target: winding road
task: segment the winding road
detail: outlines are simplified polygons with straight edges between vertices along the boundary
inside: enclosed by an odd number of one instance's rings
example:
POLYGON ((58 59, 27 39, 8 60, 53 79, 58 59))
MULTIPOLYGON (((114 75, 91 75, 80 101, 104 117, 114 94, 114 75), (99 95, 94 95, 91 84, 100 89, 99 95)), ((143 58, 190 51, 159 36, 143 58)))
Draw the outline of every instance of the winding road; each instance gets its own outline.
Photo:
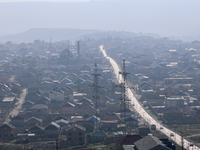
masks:
MULTIPOLYGON (((150 125, 153 124, 155 124, 157 129, 163 133, 176 143, 181 146, 182 144, 182 137, 173 131, 165 127, 160 123, 148 114, 140 104, 135 97, 133 93, 129 87, 127 86, 128 87, 127 91, 127 95, 130 100, 131 104, 133 104, 136 106, 130 105, 134 107, 136 111, 140 114, 142 118, 146 120, 150 125)), ((119 83, 122 81, 122 75, 120 74, 119 73, 120 70, 117 64, 111 57, 107 56, 106 52, 103 47, 103 45, 102 45, 99 47, 104 57, 108 59, 113 68, 114 73, 116 77, 117 78, 119 83)), ((183 139, 184 147, 185 149, 192 150, 200 150, 200 148, 194 145, 192 146, 190 146, 191 143, 185 139, 183 139)))

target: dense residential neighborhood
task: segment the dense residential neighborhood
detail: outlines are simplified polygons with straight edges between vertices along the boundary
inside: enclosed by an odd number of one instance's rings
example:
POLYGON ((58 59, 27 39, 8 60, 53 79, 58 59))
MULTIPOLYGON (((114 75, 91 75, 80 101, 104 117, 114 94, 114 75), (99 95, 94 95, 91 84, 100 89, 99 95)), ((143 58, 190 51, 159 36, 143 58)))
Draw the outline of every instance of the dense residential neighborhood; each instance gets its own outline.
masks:
MULTIPOLYGON (((0 130, 0 139, 2 143, 12 143, 6 147, 15 147, 15 149, 19 149, 23 146, 37 149, 37 146, 45 145, 50 148, 56 145, 56 138, 60 148, 68 148, 87 149, 88 144, 94 147, 99 145, 102 149, 105 147, 121 150, 135 149, 135 150, 158 149, 178 149, 180 145, 173 145, 176 143, 161 133, 152 125, 143 119, 139 113, 135 111, 134 106, 129 103, 127 98, 122 98, 124 94, 119 84, 109 60, 105 58, 99 50, 99 46, 103 44, 107 54, 117 62, 121 69, 126 69, 128 73, 127 80, 127 84, 131 87, 137 99, 149 114, 165 126, 172 129, 181 134, 187 125, 196 126, 200 124, 199 84, 200 72, 199 56, 200 42, 185 43, 180 41, 172 41, 167 38, 154 39, 154 38, 141 36, 130 39, 116 38, 109 37, 98 40, 92 39, 77 42, 63 41, 51 43, 40 40, 36 40, 32 43, 27 43, 16 44, 11 42, 1 43, 0 46, 0 114, 1 123, 0 130), (124 58, 124 66, 121 64, 124 58), (177 129, 180 124, 181 128, 177 129)), ((195 134, 190 138, 191 134, 185 135, 191 142, 198 144, 200 142, 194 138, 196 134, 200 134, 200 130, 190 127, 186 128, 195 134)), ((4 149, 5 145, 0 145, 4 149)))

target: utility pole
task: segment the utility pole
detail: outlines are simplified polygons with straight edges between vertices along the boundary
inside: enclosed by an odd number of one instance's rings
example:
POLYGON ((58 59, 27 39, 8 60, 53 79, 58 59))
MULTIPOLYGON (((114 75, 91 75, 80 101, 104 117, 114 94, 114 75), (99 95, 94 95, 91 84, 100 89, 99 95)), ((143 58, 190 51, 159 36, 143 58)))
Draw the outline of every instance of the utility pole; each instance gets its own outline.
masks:
POLYGON ((181 149, 184 150, 184 140, 182 132, 181 133, 181 149))
POLYGON ((58 138, 54 139, 56 140, 56 150, 58 150, 58 143, 59 139, 58 138))
POLYGON ((95 62, 95 67, 93 75, 92 73, 93 77, 93 83, 89 86, 93 87, 92 98, 93 96, 93 101, 95 102, 96 116, 98 116, 99 112, 99 101, 100 97, 99 93, 99 89, 103 87, 99 84, 99 79, 98 79, 100 75, 98 72, 97 68, 97 64, 95 62))
POLYGON ((181 145, 182 150, 184 150, 184 145, 183 136, 181 136, 181 141, 182 147, 181 145))

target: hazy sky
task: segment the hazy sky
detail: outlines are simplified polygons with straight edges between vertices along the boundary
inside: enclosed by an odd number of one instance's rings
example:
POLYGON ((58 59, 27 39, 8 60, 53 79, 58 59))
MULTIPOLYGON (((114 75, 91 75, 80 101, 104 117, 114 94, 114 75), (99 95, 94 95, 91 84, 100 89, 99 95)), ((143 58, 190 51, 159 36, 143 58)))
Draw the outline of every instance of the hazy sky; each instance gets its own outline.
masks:
POLYGON ((41 0, 43 1, 52 1, 56 2, 60 1, 65 2, 80 1, 83 3, 39 3, 40 0, 0 0, 0 2, 11 2, 28 1, 29 3, 1 3, 0 8, 0 35, 16 33, 25 31, 31 28, 71 28, 88 29, 111 30, 122 30, 136 32, 153 33, 157 33, 162 36, 183 35, 193 35, 200 34, 200 0, 107 0, 101 1, 91 0, 88 2, 82 2, 87 0, 41 0), (31 1, 37 2, 37 3, 30 2, 31 1))
POLYGON ((0 2, 83 2, 88 1, 90 0, 0 0, 0 2))

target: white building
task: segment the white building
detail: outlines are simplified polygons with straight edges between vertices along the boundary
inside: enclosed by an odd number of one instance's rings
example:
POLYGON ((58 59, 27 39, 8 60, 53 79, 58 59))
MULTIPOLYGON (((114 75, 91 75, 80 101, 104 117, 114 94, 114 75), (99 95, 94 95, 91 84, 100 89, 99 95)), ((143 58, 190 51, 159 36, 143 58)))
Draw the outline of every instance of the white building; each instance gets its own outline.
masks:
POLYGON ((171 96, 173 97, 169 97, 165 99, 165 108, 175 107, 179 107, 177 108, 182 107, 184 106, 184 98, 179 96, 171 96))

